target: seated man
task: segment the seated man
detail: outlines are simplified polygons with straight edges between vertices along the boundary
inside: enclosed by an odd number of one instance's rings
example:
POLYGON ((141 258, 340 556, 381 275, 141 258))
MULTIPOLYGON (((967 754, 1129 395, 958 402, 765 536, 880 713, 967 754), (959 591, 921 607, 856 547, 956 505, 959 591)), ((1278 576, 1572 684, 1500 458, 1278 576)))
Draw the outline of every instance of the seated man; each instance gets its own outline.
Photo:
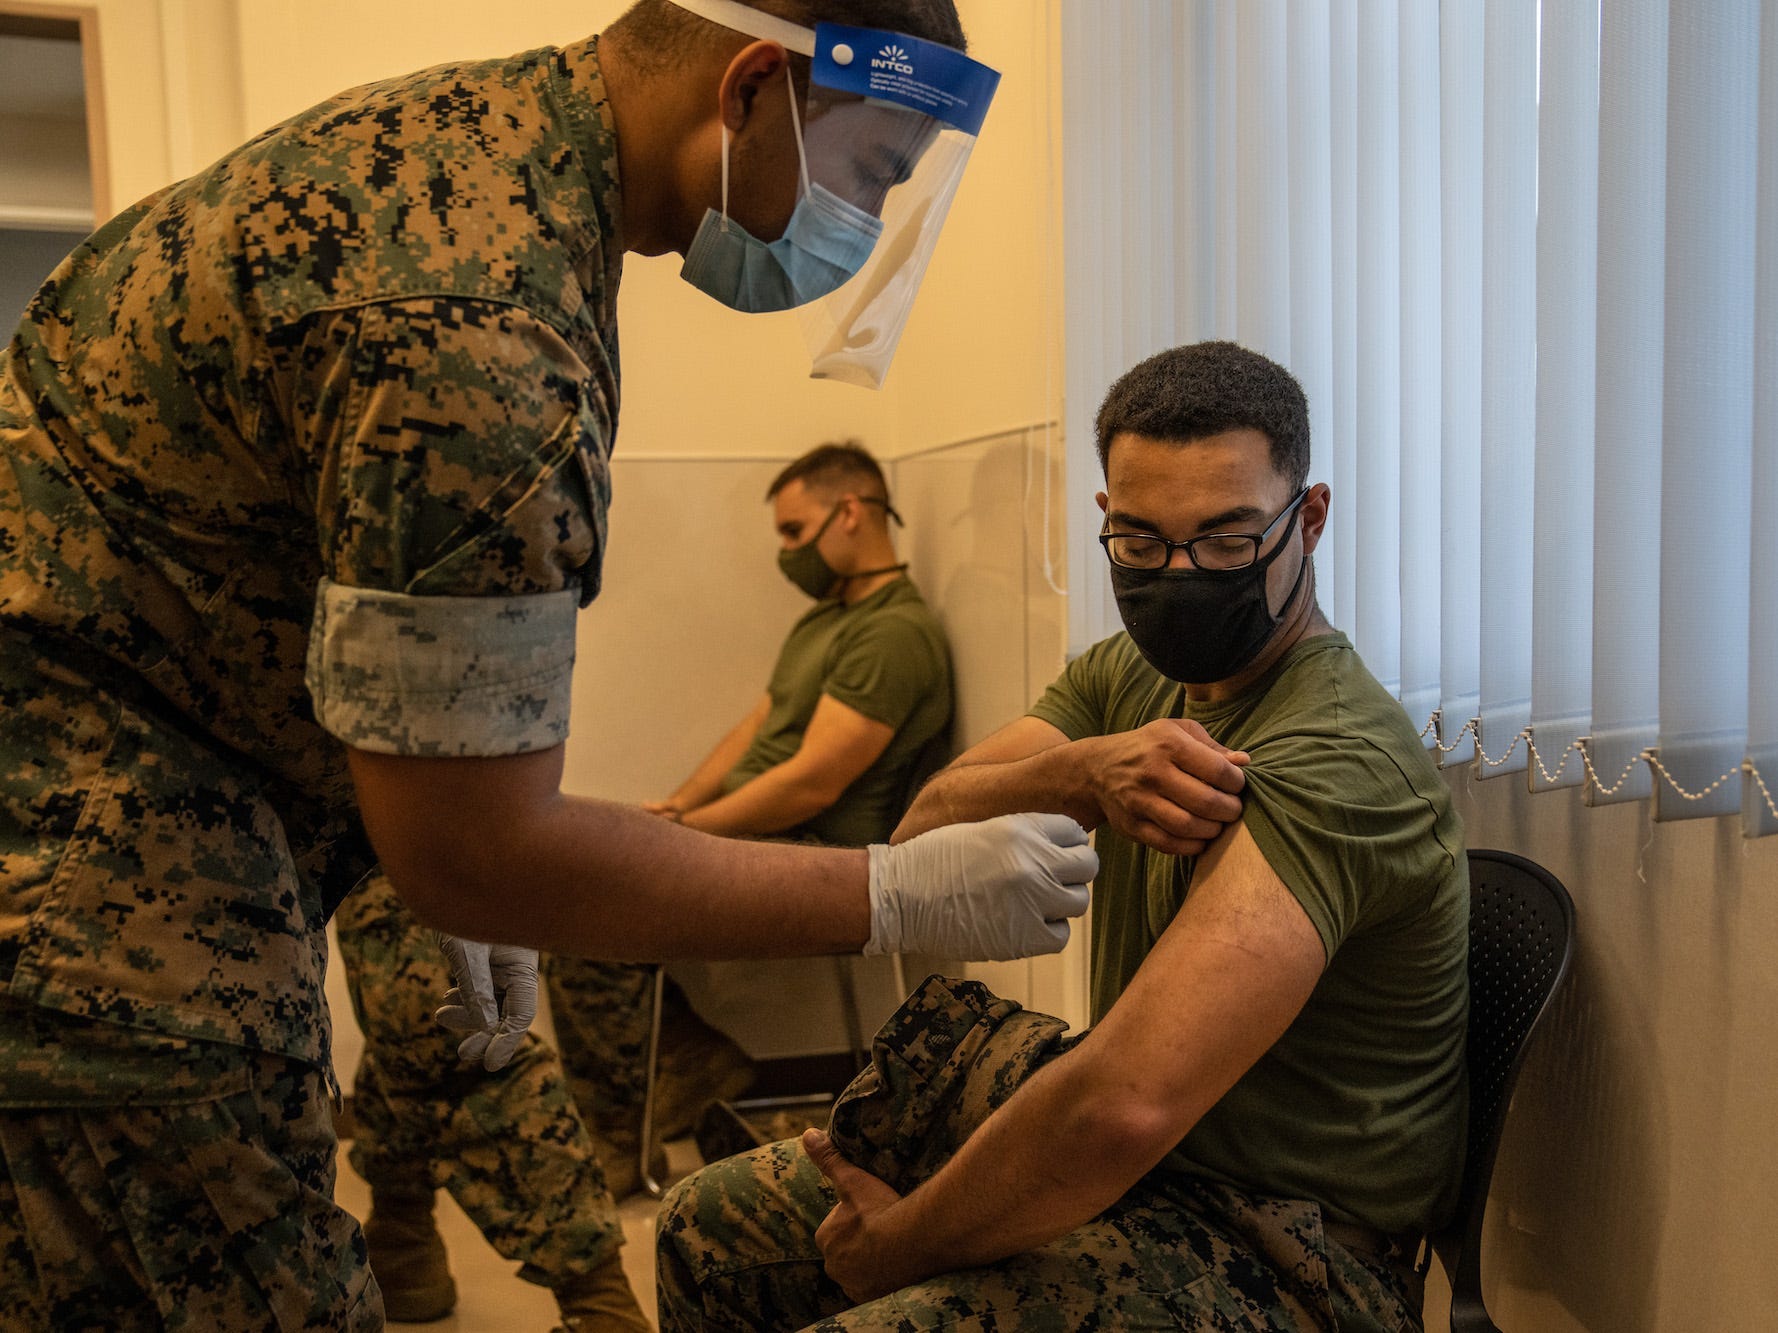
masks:
POLYGON ((1328 488, 1308 483, 1308 408, 1296 380, 1269 360, 1225 342, 1165 351, 1129 372, 1109 391, 1095 429, 1106 478, 1103 536, 1125 632, 1077 659, 1028 715, 967 752, 924 790, 896 835, 1027 807, 1064 812, 1096 828, 1101 862, 1091 924, 1093 1029, 992 1104, 948 1159, 906 1195, 855 1165, 821 1132, 708 1167, 670 1196, 658 1233, 662 1328, 927 1328, 944 1326, 1395 1329, 1420 1327, 1414 1242, 1448 1213, 1458 1188, 1465 1117, 1467 873, 1461 830, 1442 782, 1407 717, 1318 610, 1311 557, 1328 519, 1328 488))
MULTIPOLYGON (((910 786, 934 747, 945 743, 952 709, 951 671, 944 632, 897 560, 888 520, 895 515, 882 470, 866 449, 851 443, 822 445, 788 464, 769 487, 783 573, 817 603, 795 623, 784 642, 765 694, 672 795, 646 808, 698 830, 730 836, 784 836, 852 847, 886 841, 906 807, 910 786)), ((618 1199, 636 1190, 653 968, 553 957, 546 972, 561 1054, 582 1111, 600 1143, 612 1192, 618 1199)), ((739 1095, 752 1082, 752 1063, 729 1038, 703 1022, 671 982, 664 997, 654 1141, 681 1136, 707 1101, 739 1095)))

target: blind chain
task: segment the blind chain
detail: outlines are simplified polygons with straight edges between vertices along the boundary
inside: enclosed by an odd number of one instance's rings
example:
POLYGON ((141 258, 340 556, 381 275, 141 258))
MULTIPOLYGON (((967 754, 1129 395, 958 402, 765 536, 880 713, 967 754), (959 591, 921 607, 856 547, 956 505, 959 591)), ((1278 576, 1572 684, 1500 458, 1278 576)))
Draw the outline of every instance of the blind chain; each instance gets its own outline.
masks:
POLYGON ((1653 747, 1646 748, 1626 765, 1615 782, 1606 785, 1595 767, 1584 737, 1574 740, 1565 747, 1560 762, 1552 773, 1535 743, 1532 727, 1527 726, 1513 737, 1505 752, 1497 758, 1490 758, 1482 746, 1480 738, 1480 717, 1469 718, 1449 745, 1436 737, 1442 716, 1436 710, 1418 734, 1422 741, 1432 737, 1431 747, 1443 756, 1451 753, 1462 745, 1466 737, 1473 738, 1478 759, 1488 768, 1499 768, 1508 762, 1522 740, 1526 745, 1529 761, 1535 764, 1545 783, 1553 786, 1567 767, 1570 751, 1578 751, 1588 780, 1602 795, 1612 796, 1622 788, 1638 763, 1644 763, 1683 800, 1690 802, 1703 800, 1732 780, 1738 772, 1752 779, 1773 818, 1778 819, 1778 801, 1755 763, 1751 759, 1726 772, 1701 790, 1689 791, 1676 780, 1661 761, 1658 750, 1653 747))

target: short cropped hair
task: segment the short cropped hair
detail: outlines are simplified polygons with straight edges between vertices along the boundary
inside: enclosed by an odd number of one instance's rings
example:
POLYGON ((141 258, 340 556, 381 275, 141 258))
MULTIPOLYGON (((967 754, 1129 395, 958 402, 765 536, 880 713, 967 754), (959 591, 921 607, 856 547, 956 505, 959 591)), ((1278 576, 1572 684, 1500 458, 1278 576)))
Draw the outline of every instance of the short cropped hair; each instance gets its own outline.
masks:
POLYGON ((889 495, 883 471, 872 455, 856 440, 822 444, 804 454, 785 467, 772 482, 765 498, 770 501, 792 482, 801 481, 806 487, 832 493, 851 492, 865 499, 876 499, 888 507, 889 495))
MULTIPOLYGON (((968 44, 953 0, 742 0, 754 9, 808 27, 823 21, 895 31, 964 51, 968 44)), ((731 40, 738 35, 666 0, 639 0, 608 29, 610 35, 624 40, 637 58, 654 68, 681 63, 684 57, 718 41, 731 40)), ((807 78, 808 58, 793 54, 792 62, 800 83, 807 78)))
POLYGON ((1272 467, 1287 479, 1293 492, 1306 486, 1310 462, 1310 429, 1306 396, 1297 380, 1282 365, 1230 341, 1210 341, 1166 350, 1138 364, 1113 384, 1097 414, 1095 432, 1102 469, 1107 467, 1111 442, 1123 432, 1180 445, 1235 429, 1256 429, 1269 440, 1272 467))

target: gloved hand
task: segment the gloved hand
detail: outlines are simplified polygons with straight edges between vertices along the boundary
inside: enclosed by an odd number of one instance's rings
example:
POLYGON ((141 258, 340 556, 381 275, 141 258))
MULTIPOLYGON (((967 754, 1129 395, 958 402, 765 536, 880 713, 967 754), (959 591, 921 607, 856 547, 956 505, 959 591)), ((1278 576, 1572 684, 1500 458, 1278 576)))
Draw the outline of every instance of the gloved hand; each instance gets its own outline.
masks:
POLYGON ((1064 815, 1018 813, 976 823, 936 828, 897 846, 872 845, 869 849, 872 930, 864 954, 918 952, 971 961, 1008 960, 1061 951, 1069 937, 1068 918, 1081 915, 1089 904, 1088 884, 1100 865, 1082 826, 1064 815))
POLYGON ((437 942, 448 963, 454 985, 445 996, 446 1003, 435 1012, 435 1017, 445 1028, 470 1034, 458 1046, 458 1055, 465 1061, 480 1061, 485 1069, 496 1072, 508 1063, 535 1018, 537 1006, 539 954, 534 950, 510 945, 491 945, 440 934, 437 942))

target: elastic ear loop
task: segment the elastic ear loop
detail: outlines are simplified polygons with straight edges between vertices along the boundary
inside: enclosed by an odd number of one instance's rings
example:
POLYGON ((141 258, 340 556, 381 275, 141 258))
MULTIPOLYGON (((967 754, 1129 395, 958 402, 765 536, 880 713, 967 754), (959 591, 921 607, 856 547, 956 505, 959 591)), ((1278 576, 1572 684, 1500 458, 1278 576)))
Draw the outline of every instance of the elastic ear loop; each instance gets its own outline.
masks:
POLYGON ((728 202, 729 196, 730 160, 730 146, 731 134, 724 118, 721 126, 722 140, 721 189, 722 212, 720 226, 720 231, 726 234, 729 229, 728 202))
POLYGON ((792 122, 798 150, 802 184, 805 196, 812 196, 812 190, 806 156, 806 152, 794 81, 789 64, 787 59, 785 69, 787 86, 789 94, 792 122))
MULTIPOLYGON (((804 195, 812 195, 806 152, 794 81, 787 61, 786 66, 786 78, 794 134, 798 151, 800 172, 804 195)), ((721 125, 723 146, 721 175, 722 211, 720 228, 725 234, 729 228, 728 206, 730 167, 730 146, 731 134, 725 119, 721 125)))

